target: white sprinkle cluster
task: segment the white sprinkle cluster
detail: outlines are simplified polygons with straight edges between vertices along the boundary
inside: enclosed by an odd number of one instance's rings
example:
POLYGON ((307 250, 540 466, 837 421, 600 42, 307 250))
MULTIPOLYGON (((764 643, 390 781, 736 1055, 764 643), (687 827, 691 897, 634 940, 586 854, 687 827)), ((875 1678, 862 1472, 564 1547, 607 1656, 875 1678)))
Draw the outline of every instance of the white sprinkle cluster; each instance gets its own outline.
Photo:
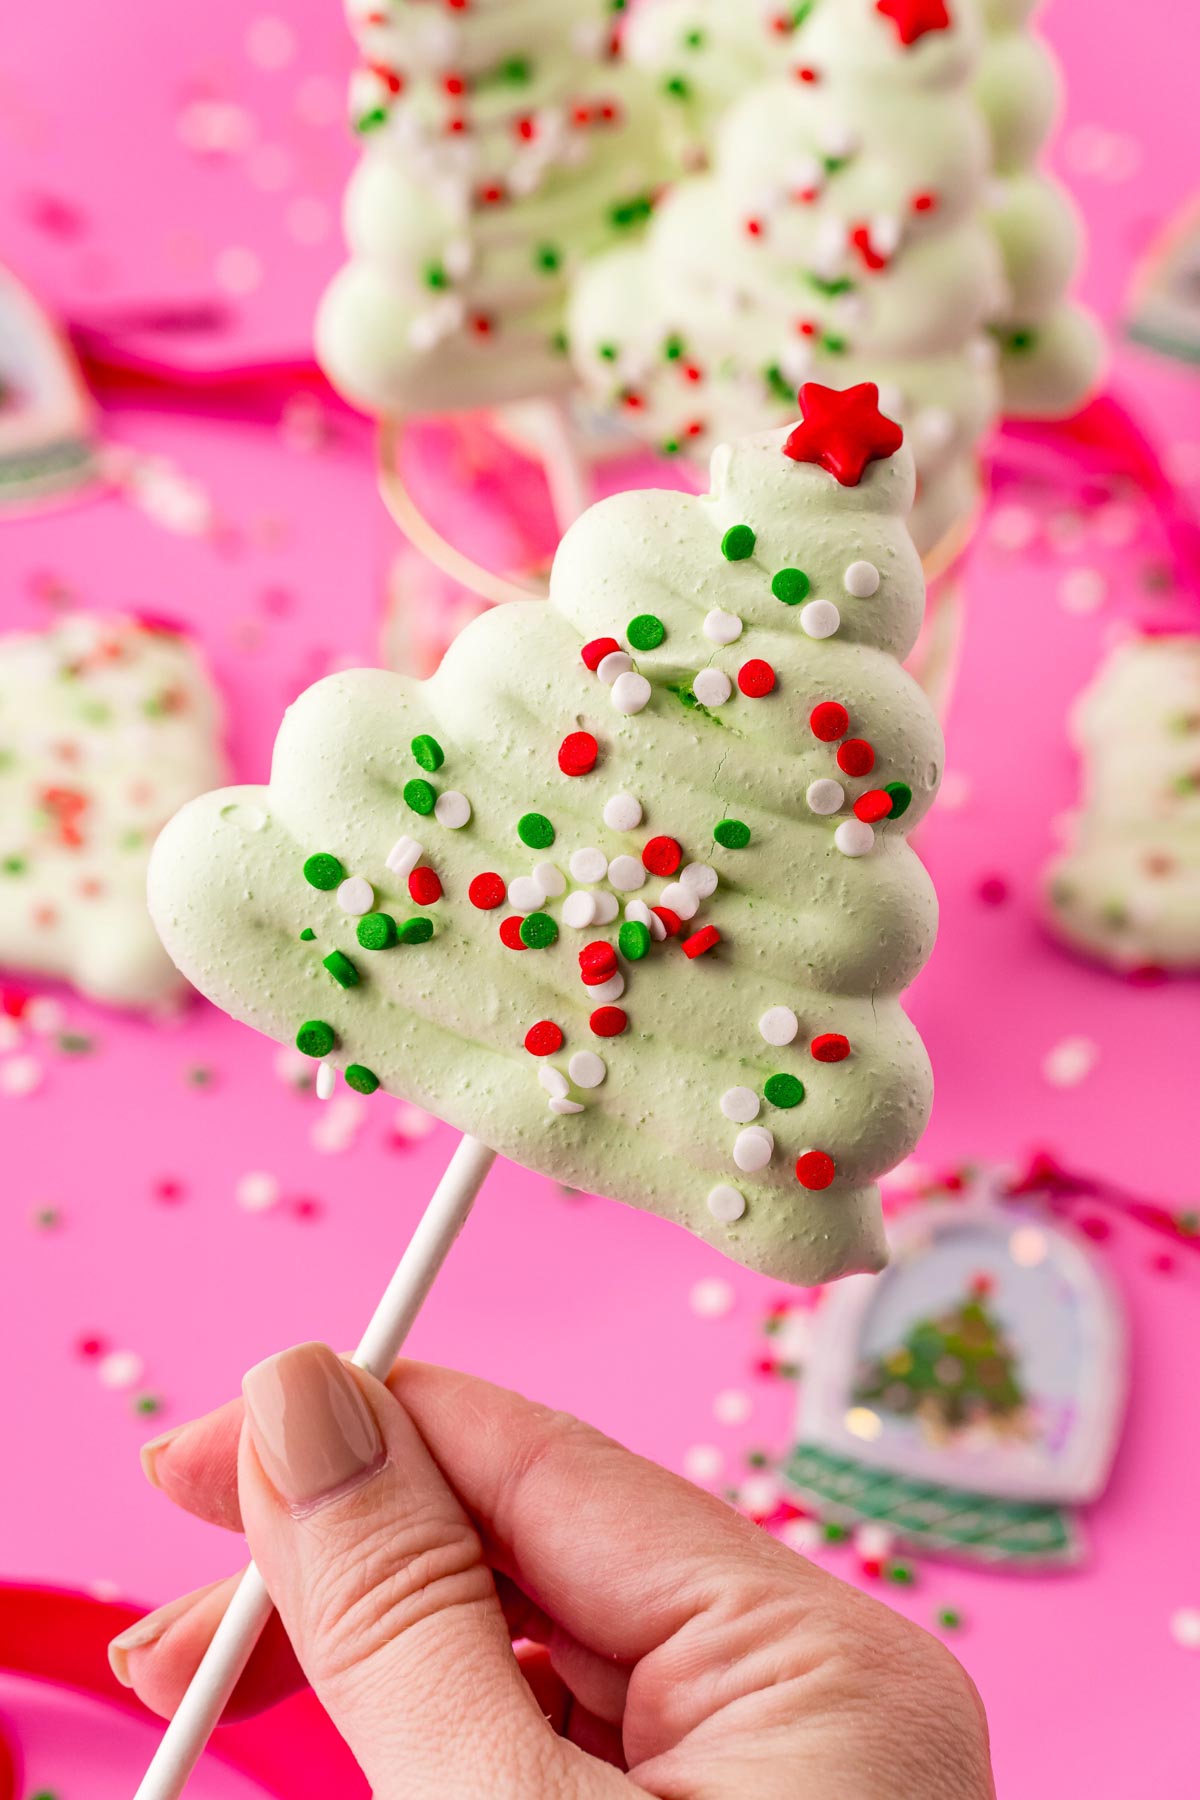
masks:
POLYGON ((617 650, 609 653, 603 657, 597 666, 596 673, 599 680, 605 685, 610 687, 614 686, 620 676, 633 670, 633 663, 631 658, 626 652, 617 650))
POLYGON ((692 887, 685 885, 681 880, 670 884, 662 891, 661 904, 673 912, 683 921, 690 921, 697 913, 701 898, 692 887))

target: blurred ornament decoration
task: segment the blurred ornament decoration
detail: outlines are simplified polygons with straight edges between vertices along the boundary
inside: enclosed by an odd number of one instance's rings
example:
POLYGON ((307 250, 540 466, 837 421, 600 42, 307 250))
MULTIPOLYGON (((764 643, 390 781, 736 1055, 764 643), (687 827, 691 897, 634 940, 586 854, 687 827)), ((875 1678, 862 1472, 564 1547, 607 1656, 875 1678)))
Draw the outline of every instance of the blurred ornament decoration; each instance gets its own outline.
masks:
POLYGON ((1191 365, 1200 364, 1200 199, 1193 198, 1155 241, 1136 272, 1127 311, 1127 331, 1130 338, 1162 355, 1191 365))
POLYGON ((0 266, 0 511, 62 497, 91 484, 97 476, 94 408, 73 353, 62 331, 13 273, 0 266))

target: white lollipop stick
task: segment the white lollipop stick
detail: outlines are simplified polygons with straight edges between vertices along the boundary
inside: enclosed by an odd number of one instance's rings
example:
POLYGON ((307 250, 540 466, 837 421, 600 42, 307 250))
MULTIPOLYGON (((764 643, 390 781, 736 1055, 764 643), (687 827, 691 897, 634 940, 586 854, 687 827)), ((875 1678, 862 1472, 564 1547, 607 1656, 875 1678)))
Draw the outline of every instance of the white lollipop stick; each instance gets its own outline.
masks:
POLYGON ((560 538, 589 506, 591 499, 586 471, 577 449, 568 414, 560 403, 547 401, 541 409, 539 451, 560 538))
MULTIPOLYGON (((497 1154, 472 1136, 464 1135, 439 1183, 353 1356, 354 1364, 381 1379, 386 1378, 494 1162, 497 1154)), ((256 1565, 249 1563, 228 1608, 165 1733, 133 1800, 177 1800, 217 1724, 273 1608, 256 1565)))

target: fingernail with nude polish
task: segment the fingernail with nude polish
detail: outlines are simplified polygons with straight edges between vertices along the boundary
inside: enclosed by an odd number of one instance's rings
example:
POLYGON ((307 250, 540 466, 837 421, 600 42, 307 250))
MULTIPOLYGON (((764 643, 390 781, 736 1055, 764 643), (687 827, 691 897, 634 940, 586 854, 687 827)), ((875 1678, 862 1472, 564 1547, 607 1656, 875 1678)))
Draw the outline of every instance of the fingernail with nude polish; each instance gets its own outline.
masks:
POLYGON ((156 1488, 162 1488, 157 1470, 158 1460, 162 1454, 187 1426, 180 1426, 172 1429, 150 1440, 141 1447, 140 1454, 141 1465, 146 1478, 150 1484, 156 1488))
POLYGON ((124 1687, 132 1687, 128 1664, 129 1652, 149 1646, 163 1636, 169 1627, 195 1605, 198 1595, 193 1593, 181 1597, 149 1613, 112 1639, 108 1646, 108 1658, 113 1674, 124 1687))
POLYGON ((328 1347, 314 1342, 291 1349, 258 1364, 244 1377, 243 1388, 249 1426, 262 1469, 277 1493, 290 1508, 306 1511, 356 1484, 383 1465, 383 1446, 375 1420, 353 1376, 328 1347))

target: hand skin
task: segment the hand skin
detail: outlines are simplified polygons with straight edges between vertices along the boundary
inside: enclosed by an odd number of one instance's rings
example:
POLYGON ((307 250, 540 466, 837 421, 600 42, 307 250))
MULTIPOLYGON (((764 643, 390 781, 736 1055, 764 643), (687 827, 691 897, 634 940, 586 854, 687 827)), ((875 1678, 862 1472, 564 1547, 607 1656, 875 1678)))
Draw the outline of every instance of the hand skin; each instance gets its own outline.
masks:
MULTIPOLYGON (((280 1612, 245 1671, 230 1714, 253 1712, 309 1681, 356 1756, 378 1800, 601 1800, 641 1794, 688 1800, 994 1800, 984 1711, 969 1678, 944 1646, 879 1603, 803 1560, 724 1505, 575 1420, 466 1375, 405 1362, 383 1386, 319 1345, 283 1354, 322 1362, 328 1380, 353 1383, 378 1428, 383 1450, 373 1467, 315 1504, 290 1508, 264 1472, 281 1468, 240 1399, 156 1442, 145 1459, 152 1482, 186 1511, 245 1534, 280 1612), (519 1662, 510 1640, 532 1640, 519 1662)), ((161 1609, 113 1643, 113 1668, 157 1712, 173 1712, 234 1586, 228 1580, 161 1609)))

